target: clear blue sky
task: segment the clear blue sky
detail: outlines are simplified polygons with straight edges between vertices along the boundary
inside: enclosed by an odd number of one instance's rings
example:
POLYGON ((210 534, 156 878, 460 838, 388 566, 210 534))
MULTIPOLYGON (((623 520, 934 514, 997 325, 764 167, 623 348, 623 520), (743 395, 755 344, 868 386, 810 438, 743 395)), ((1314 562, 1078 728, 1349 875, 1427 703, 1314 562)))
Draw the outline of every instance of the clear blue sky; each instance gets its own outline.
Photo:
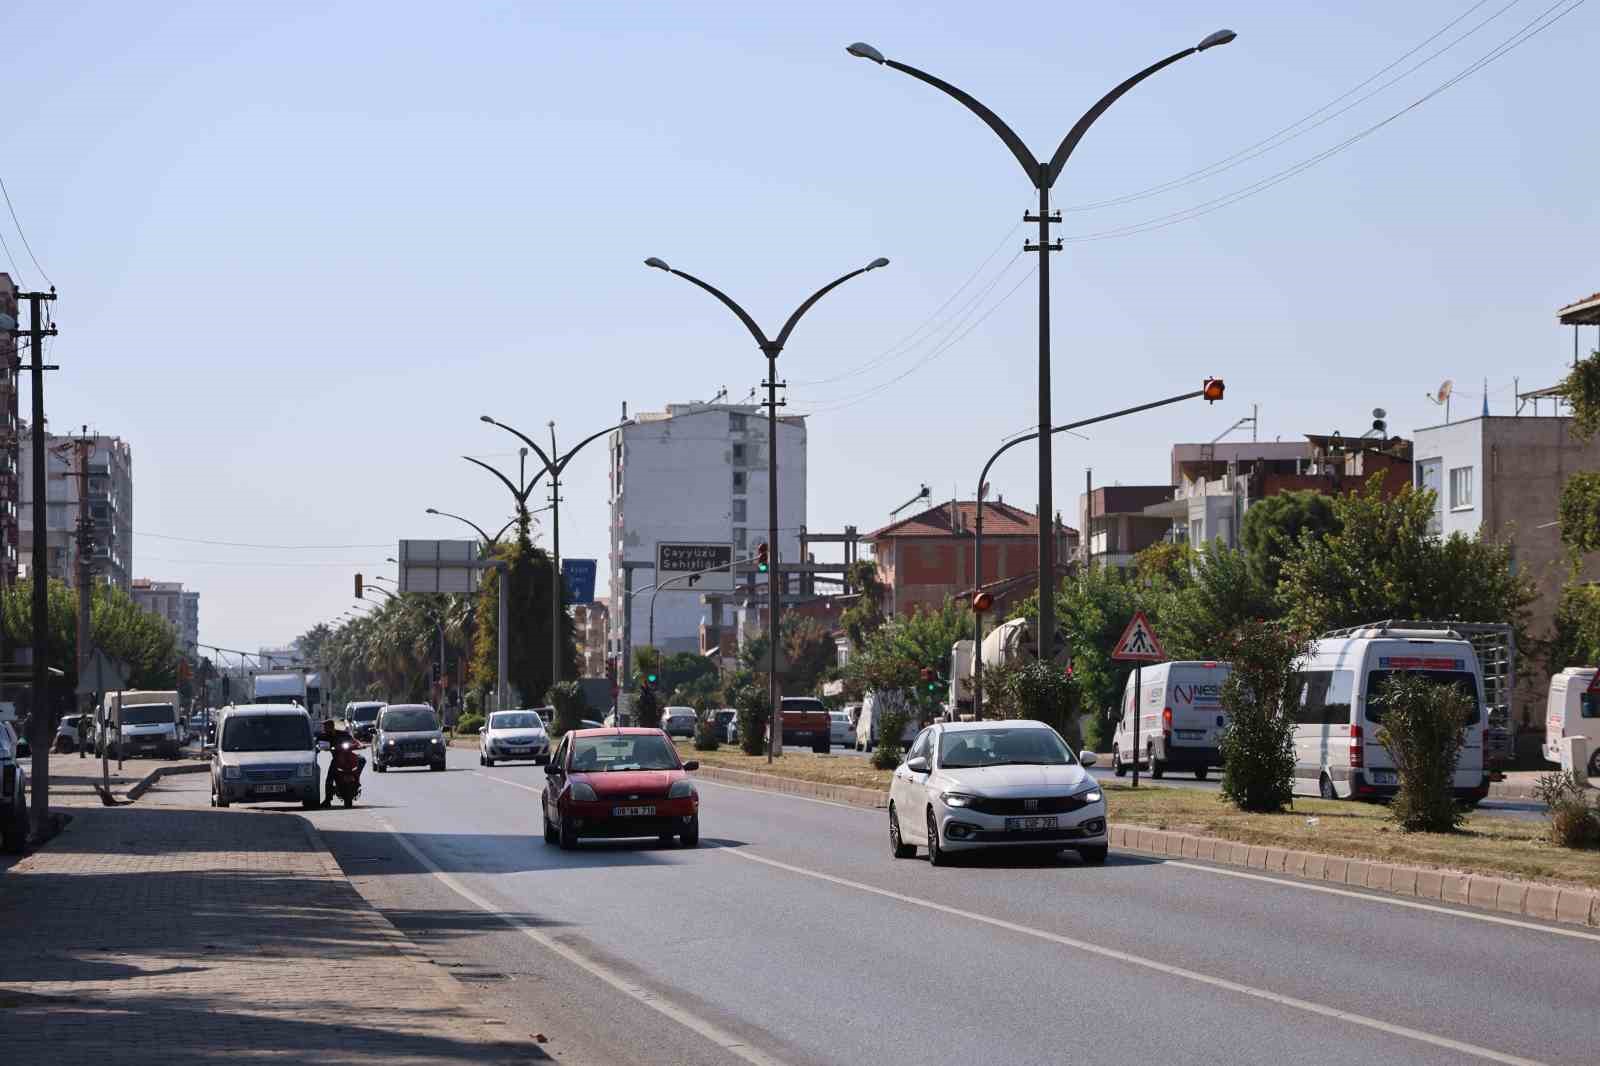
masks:
MULTIPOLYGON (((458 455, 514 457, 511 438, 476 421, 483 411, 538 432, 552 416, 569 442, 631 410, 745 391, 761 378, 761 359, 732 316, 686 284, 639 265, 650 254, 716 281, 774 325, 815 285, 881 254, 894 263, 828 296, 793 336, 781 369, 795 383, 838 375, 892 352, 864 374, 791 390, 791 412, 818 411, 811 422, 809 512, 813 528, 875 527, 922 482, 968 496, 980 462, 1002 437, 1034 422, 1035 291, 1028 282, 957 342, 875 397, 840 407, 935 352, 1022 280, 1032 258, 1014 258, 1032 189, 1000 142, 948 97, 843 52, 856 39, 970 89, 1044 155, 1099 93, 1136 69, 1225 25, 1240 38, 1159 74, 1115 106, 1087 137, 1055 191, 1064 206, 1117 198, 1186 174, 1259 141, 1345 92, 1471 8, 1471 0, 1330 3, 812 4, 64 4, 26 1, 6 7, 6 182, 33 248, 61 291, 48 409, 60 429, 85 422, 133 443, 137 573, 202 591, 202 641, 238 648, 283 641, 348 607, 351 572, 382 573, 396 538, 455 535, 460 527, 422 514, 431 505, 498 525, 508 511, 505 491, 458 455), (383 545, 290 552, 187 544, 151 534, 279 545, 383 545), (931 327, 895 352, 998 246, 1001 251, 931 327)), ((1055 413, 1061 421, 1185 390, 1210 373, 1228 377, 1229 401, 1133 418, 1057 444, 1057 504, 1072 522, 1087 464, 1099 483, 1164 481, 1171 442, 1209 439, 1258 402, 1264 438, 1360 428, 1378 405, 1401 433, 1439 420, 1424 394, 1454 377, 1461 410, 1476 410, 1485 374, 1495 412, 1508 411, 1514 374, 1528 387, 1553 383, 1572 347, 1553 310, 1600 287, 1600 147, 1590 130, 1600 7, 1587 4, 1519 49, 1342 153, 1241 203, 1151 233, 1068 245, 1054 260, 1055 413)), ((1330 147, 1439 85, 1549 6, 1520 2, 1422 69, 1321 127, 1218 176, 1130 203, 1068 214, 1063 235, 1102 232, 1212 200, 1330 147)), ((565 491, 563 554, 605 558, 607 466, 599 448, 574 462, 565 491)), ((1031 506, 1036 495, 1029 450, 1018 449, 993 479, 1008 500, 1031 506)), ((1489 0, 1390 77, 1506 5, 1489 0)), ((0 219, 24 282, 40 282, 7 216, 0 219)))

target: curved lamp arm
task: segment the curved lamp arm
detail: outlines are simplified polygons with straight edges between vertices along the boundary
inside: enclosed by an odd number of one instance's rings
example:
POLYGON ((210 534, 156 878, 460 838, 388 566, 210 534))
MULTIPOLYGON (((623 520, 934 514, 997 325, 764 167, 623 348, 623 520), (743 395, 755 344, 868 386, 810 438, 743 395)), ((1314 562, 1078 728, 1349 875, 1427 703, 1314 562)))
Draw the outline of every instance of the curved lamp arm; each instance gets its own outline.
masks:
POLYGON ((481 415, 479 420, 506 430, 516 436, 538 456, 544 465, 546 471, 552 470, 554 465, 548 453, 536 443, 518 430, 487 415, 481 415))
POLYGON ((773 343, 767 339, 764 333, 750 315, 728 295, 705 281, 680 270, 673 268, 658 258, 652 257, 644 261, 646 265, 680 277, 703 289, 718 299, 736 315, 756 340, 759 347, 765 352, 773 343))
POLYGON ((776 348, 781 349, 802 316, 825 294, 852 278, 888 264, 888 259, 880 257, 866 266, 849 272, 829 283, 814 293, 796 309, 783 326, 774 343, 776 348))
MULTIPOLYGON (((521 491, 502 473, 494 467, 471 456, 461 456, 466 460, 477 465, 490 472, 504 484, 518 502, 519 506, 525 506, 526 500, 526 491, 521 491)), ((531 481, 527 489, 533 488, 531 481)))
POLYGON ((1057 150, 1043 170, 1043 182, 1046 187, 1052 186, 1089 127, 1117 100, 1136 85, 1160 70, 1199 51, 1200 47, 1196 46, 1182 50, 1155 63, 1129 78, 1111 90, 1083 115, 1063 139, 1057 150))
POLYGON ((486 543, 494 543, 487 533, 477 524, 462 516, 428 507, 426 513, 452 518, 468 525, 475 530, 486 543))
POLYGON ((555 472, 558 477, 578 451, 591 442, 616 430, 633 424, 631 420, 624 420, 613 426, 607 427, 583 439, 569 449, 559 459, 555 465, 555 472))

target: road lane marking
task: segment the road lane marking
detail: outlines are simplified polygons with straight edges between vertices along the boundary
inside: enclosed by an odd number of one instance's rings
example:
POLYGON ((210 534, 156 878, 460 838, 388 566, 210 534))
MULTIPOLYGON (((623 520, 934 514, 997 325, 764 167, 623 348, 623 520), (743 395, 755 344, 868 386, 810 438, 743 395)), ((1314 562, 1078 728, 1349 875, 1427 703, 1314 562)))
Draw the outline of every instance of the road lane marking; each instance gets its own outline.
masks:
POLYGON ((774 790, 739 786, 707 779, 708 780, 696 780, 696 785, 710 785, 714 787, 770 796, 776 796, 789 800, 818 804, 862 813, 883 815, 887 808, 887 801, 882 808, 871 808, 780 792, 774 790))
POLYGON ((444 885, 485 912, 495 916, 536 943, 590 974, 616 990, 715 1044, 730 1054, 755 1066, 786 1066, 783 1062, 709 1021, 674 1003, 648 988, 510 915, 441 869, 388 821, 379 815, 375 820, 422 866, 444 885))
POLYGON ((1514 919, 1492 914, 1469 911, 1411 900, 1292 880, 1171 859, 1166 859, 1162 865, 1172 866, 1242 879, 1251 880, 1427 912, 1443 914, 1496 924, 1574 938, 1600 942, 1600 934, 1514 919))
POLYGON ((1544 1066, 1536 1060, 1527 1059, 1352 1012, 1206 974, 990 916, 788 864, 735 848, 716 848, 719 853, 914 906, 1065 946, 1079 951, 1313 1014, 1510 1066, 1544 1066))
POLYGON ((487 780, 542 795, 543 789, 525 785, 498 777, 494 775, 490 775, 475 771, 469 771, 473 776, 477 776, 487 780))

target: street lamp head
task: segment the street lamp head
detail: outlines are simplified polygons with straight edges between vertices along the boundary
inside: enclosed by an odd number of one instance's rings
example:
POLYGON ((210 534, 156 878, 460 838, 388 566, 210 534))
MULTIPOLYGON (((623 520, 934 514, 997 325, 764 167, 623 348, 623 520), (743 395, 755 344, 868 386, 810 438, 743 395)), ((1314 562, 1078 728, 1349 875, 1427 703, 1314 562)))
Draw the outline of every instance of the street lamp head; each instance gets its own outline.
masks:
POLYGON ((876 269, 889 265, 890 259, 883 257, 878 257, 869 263, 865 269, 870 271, 876 269))
POLYGON ((1196 50, 1202 52, 1213 47, 1227 44, 1233 41, 1237 35, 1234 31, 1227 29, 1221 29, 1209 35, 1200 42, 1196 50))
POLYGON ((665 261, 657 257, 649 257, 643 263, 648 267, 658 269, 663 271, 670 272, 671 268, 665 261))
POLYGON ((437 515, 441 513, 435 508, 428 507, 425 513, 432 515, 437 515))
POLYGON ((495 420, 490 416, 486 414, 480 416, 480 421, 487 423, 494 424, 495 420))
POLYGON ((847 52, 853 56, 870 60, 880 65, 885 62, 885 58, 879 50, 867 43, 857 42, 847 46, 847 52))

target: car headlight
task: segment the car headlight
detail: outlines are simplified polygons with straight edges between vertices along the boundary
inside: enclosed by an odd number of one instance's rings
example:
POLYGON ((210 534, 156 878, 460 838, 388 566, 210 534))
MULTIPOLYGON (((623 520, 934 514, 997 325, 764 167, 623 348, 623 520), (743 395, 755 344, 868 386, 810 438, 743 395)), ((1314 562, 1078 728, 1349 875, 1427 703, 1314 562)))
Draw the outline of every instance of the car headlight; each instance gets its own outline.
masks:
POLYGON ((385 747, 394 747, 397 742, 393 739, 389 739, 385 741, 385 747))
POLYGON ((681 779, 672 783, 669 789, 667 799, 679 799, 688 798, 698 795, 693 783, 686 779, 681 779))
POLYGON ((1086 803, 1091 803, 1098 802, 1103 799, 1103 794, 1097 783, 1091 783, 1074 795, 1079 797, 1086 803))
POLYGON ((430 742, 435 745, 439 745, 441 742, 439 738, 435 737, 434 738, 430 738, 430 742))
POLYGON ((569 796, 572 800, 580 802, 597 802, 597 796, 592 787, 585 782, 573 782, 570 786, 569 796))
POLYGON ((947 806, 956 807, 968 807, 977 797, 970 794, 950 791, 940 793, 940 798, 947 806))
POLYGON ((224 765, 222 775, 224 779, 235 780, 242 778, 242 767, 234 765, 224 765))
POLYGON ((314 763, 304 763, 299 766, 299 776, 303 778, 314 778, 316 775, 316 767, 314 763))

